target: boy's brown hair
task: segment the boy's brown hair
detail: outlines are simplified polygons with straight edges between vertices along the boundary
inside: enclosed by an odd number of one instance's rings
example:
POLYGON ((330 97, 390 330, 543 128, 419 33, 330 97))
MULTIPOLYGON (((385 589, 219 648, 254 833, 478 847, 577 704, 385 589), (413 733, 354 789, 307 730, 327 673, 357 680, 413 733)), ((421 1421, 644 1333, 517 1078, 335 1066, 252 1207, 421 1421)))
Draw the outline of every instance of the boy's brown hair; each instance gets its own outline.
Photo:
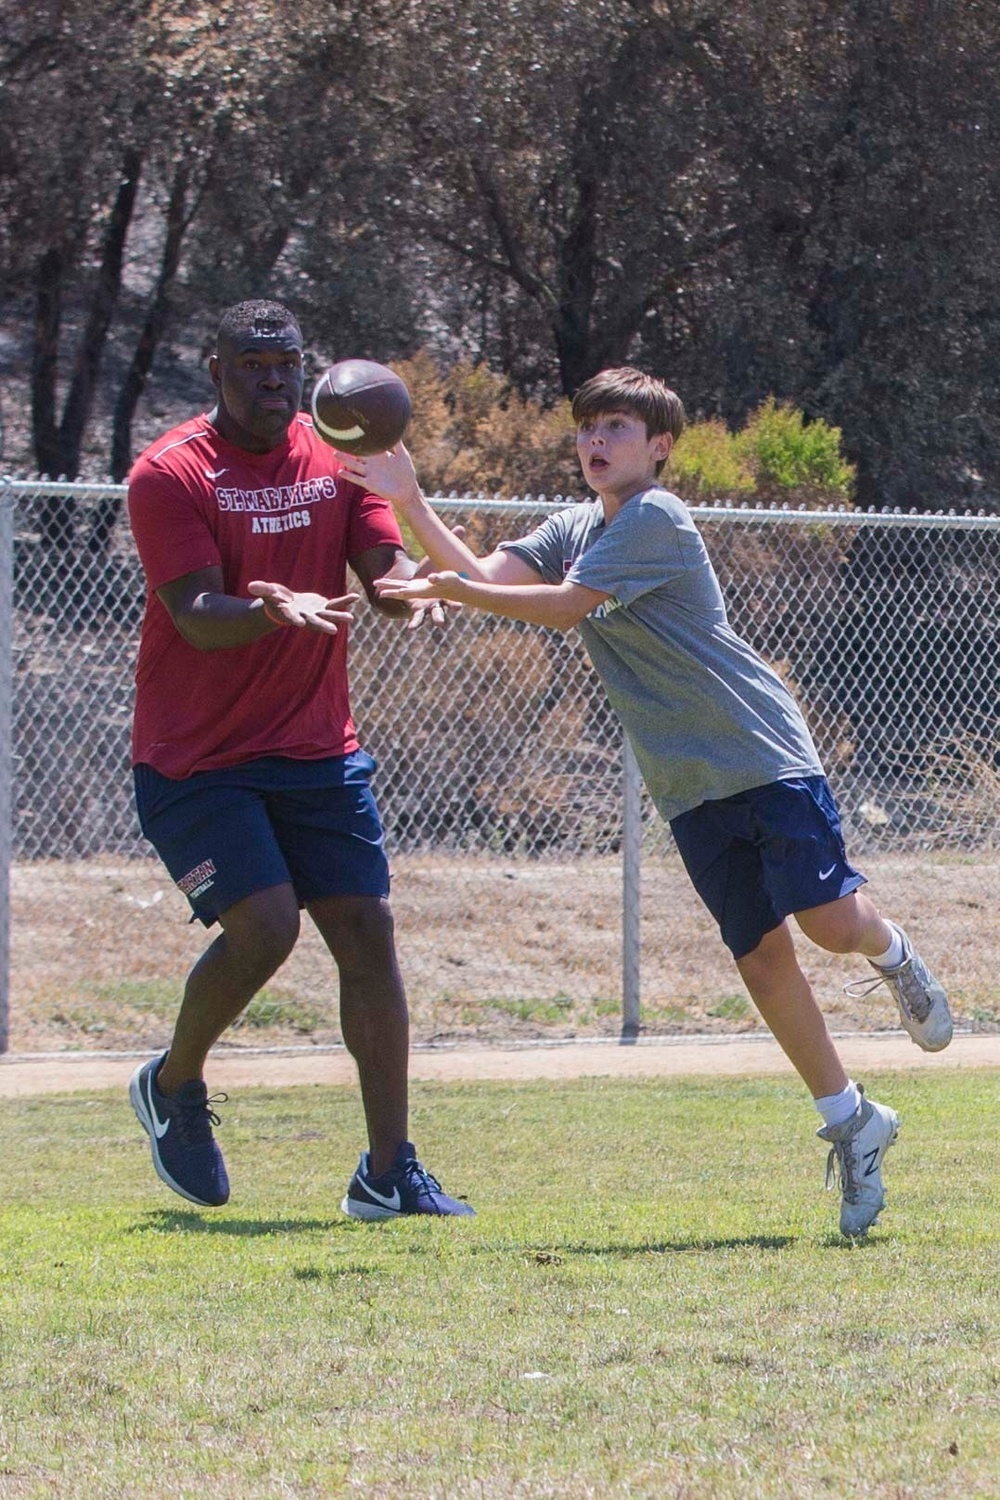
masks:
MULTIPOLYGON (((622 412, 642 420, 646 425, 647 438, 668 432, 675 442, 685 426, 685 412, 679 396, 663 381, 629 365, 603 370, 582 384, 574 396, 571 409, 574 422, 579 426, 581 422, 611 412, 622 412)), ((657 474, 662 467, 662 463, 657 466, 657 474)))

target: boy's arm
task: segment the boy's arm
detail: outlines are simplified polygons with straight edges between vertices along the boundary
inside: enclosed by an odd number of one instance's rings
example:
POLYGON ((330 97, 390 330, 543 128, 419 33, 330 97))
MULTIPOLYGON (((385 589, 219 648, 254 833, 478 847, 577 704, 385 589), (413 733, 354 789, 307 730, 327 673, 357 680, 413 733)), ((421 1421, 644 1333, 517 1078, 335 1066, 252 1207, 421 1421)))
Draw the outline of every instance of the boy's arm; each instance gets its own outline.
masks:
POLYGON ((453 571, 441 571, 423 579, 414 578, 408 581, 385 580, 377 586, 384 594, 407 599, 430 598, 446 599, 496 615, 565 631, 572 628, 610 596, 575 583, 565 582, 559 584, 494 582, 464 577, 453 571))
POLYGON ((435 569, 450 570, 485 580, 496 568, 484 569, 481 561, 466 545, 432 510, 421 490, 410 455, 403 444, 399 442, 393 450, 364 457, 341 454, 343 475, 364 489, 389 500, 398 516, 411 530, 435 569))

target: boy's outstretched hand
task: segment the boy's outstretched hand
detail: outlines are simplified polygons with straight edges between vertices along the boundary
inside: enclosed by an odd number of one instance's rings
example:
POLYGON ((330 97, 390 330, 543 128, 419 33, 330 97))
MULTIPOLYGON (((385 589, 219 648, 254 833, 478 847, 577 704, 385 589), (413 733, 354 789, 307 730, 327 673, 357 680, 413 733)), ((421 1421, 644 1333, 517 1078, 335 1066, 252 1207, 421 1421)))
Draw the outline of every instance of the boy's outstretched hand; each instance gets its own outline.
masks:
POLYGON ((388 578, 379 579, 375 586, 380 596, 396 598, 415 602, 436 599, 462 603, 463 579, 456 571, 433 572, 424 577, 415 577, 407 580, 388 578))
POLYGON ((412 459, 404 444, 400 441, 393 449, 365 456, 349 455, 337 450, 343 476, 364 489, 382 497, 404 514, 408 505, 418 504, 421 499, 421 492, 412 459))

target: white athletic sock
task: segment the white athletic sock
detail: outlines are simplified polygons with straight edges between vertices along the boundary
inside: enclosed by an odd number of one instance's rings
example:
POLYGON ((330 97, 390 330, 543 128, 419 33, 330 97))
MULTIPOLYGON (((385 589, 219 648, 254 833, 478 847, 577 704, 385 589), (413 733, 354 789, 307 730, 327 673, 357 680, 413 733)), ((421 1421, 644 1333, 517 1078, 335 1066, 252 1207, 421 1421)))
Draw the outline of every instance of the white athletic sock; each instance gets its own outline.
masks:
POLYGON ((861 1104, 861 1094, 855 1082, 849 1079, 846 1087, 840 1093, 815 1099, 813 1104, 823 1118, 825 1125, 832 1126, 844 1123, 854 1116, 861 1104))
POLYGON ((894 926, 892 930, 893 938, 889 947, 885 952, 870 959, 873 964, 880 968, 887 969, 898 967, 903 961, 905 956, 905 947, 901 933, 894 926))

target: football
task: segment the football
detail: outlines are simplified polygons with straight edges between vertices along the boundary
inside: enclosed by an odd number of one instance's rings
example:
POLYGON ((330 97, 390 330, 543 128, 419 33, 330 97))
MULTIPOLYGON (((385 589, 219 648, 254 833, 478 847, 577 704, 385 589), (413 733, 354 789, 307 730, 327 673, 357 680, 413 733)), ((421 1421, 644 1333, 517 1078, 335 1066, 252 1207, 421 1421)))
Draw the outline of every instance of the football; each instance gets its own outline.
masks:
POLYGON ((317 433, 329 444, 349 454, 363 456, 390 449, 403 437, 411 415, 411 404, 408 390, 403 380, 386 366, 362 359, 348 359, 334 364, 317 380, 312 393, 312 415, 317 433))

